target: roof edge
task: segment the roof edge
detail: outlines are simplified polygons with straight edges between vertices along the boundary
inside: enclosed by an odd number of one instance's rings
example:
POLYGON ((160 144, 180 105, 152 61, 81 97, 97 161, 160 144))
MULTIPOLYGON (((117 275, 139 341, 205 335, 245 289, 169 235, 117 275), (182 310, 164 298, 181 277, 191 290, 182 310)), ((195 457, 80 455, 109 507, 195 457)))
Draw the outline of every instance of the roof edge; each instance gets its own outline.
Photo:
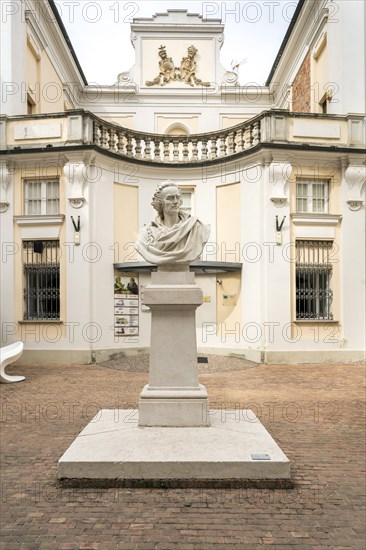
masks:
POLYGON ((88 82, 84 73, 82 69, 79 61, 68 34, 54 1, 55 0, 48 0, 49 5, 66 42, 67 45, 76 65, 80 75, 85 85, 87 86, 88 82))
POLYGON ((295 25, 298 19, 306 0, 299 0, 299 1, 286 33, 278 52, 268 77, 265 83, 265 86, 269 86, 271 82, 273 76, 278 66, 281 59, 283 53, 291 35, 295 25))

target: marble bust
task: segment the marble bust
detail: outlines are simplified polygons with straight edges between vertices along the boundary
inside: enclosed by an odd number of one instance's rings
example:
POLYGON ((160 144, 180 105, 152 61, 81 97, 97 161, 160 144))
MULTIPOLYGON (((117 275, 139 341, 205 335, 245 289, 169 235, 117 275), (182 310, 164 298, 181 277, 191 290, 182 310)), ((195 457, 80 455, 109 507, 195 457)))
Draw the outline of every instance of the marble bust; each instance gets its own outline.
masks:
POLYGON ((160 269, 173 270, 188 270, 188 265, 199 257, 208 239, 210 232, 209 226, 205 225, 195 217, 189 215, 180 210, 183 202, 180 188, 173 182, 169 180, 160 184, 156 190, 151 203, 158 214, 155 220, 144 226, 140 232, 135 247, 141 256, 150 263, 158 265, 160 269))

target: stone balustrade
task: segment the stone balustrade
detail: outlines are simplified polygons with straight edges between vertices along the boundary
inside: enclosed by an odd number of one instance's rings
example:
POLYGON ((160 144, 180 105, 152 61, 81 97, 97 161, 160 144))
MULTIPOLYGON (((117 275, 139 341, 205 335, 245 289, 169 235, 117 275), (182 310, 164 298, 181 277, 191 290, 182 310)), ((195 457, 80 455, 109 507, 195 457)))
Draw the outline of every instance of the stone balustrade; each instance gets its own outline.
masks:
POLYGON ((0 116, 0 132, 1 150, 10 152, 32 151, 43 148, 93 147, 100 151, 105 151, 117 157, 154 165, 192 166, 225 161, 235 158, 260 146, 269 148, 273 144, 301 148, 306 144, 310 146, 339 148, 343 151, 347 149, 361 149, 365 147, 365 120, 363 115, 330 115, 303 113, 294 113, 284 110, 274 109, 265 111, 251 119, 226 129, 206 133, 186 135, 170 135, 141 132, 123 127, 115 123, 103 120, 94 114, 77 108, 61 113, 38 115, 0 116))
POLYGON ((256 146, 260 141, 260 116, 246 123, 221 131, 202 134, 186 135, 163 135, 139 132, 127 129, 100 119, 95 119, 93 125, 93 143, 99 147, 120 155, 142 161, 157 163, 179 164, 203 162, 226 158, 256 146))

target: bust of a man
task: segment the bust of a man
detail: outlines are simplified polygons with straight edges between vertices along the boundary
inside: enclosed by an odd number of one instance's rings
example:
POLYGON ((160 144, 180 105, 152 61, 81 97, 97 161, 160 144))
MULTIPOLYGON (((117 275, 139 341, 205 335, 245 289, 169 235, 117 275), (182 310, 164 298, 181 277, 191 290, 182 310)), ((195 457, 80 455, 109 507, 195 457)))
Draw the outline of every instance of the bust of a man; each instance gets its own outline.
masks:
POLYGON ((181 211, 182 197, 179 187, 173 181, 166 181, 158 186, 153 197, 152 205, 158 213, 155 220, 146 225, 141 230, 135 248, 146 261, 170 269, 176 269, 180 266, 182 270, 187 269, 189 264, 199 257, 209 237, 210 228, 202 223, 196 218, 181 211))

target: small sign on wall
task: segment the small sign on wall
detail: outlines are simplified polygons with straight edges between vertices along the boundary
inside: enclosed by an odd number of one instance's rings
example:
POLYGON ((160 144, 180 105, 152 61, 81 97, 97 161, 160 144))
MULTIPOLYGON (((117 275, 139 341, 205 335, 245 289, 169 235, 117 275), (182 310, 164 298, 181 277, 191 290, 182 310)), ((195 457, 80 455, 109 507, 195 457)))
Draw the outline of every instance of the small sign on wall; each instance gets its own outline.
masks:
POLYGON ((49 138, 60 138, 61 136, 62 128, 61 123, 57 122, 56 123, 36 124, 37 123, 27 124, 19 124, 14 127, 14 140, 42 139, 49 138))
POLYGON ((237 301, 236 296, 238 295, 234 294, 223 294, 223 306, 228 306, 232 307, 236 306, 237 301))
POLYGON ((114 277, 114 332, 115 336, 122 336, 139 335, 139 295, 138 276, 121 276, 119 275, 114 277))

